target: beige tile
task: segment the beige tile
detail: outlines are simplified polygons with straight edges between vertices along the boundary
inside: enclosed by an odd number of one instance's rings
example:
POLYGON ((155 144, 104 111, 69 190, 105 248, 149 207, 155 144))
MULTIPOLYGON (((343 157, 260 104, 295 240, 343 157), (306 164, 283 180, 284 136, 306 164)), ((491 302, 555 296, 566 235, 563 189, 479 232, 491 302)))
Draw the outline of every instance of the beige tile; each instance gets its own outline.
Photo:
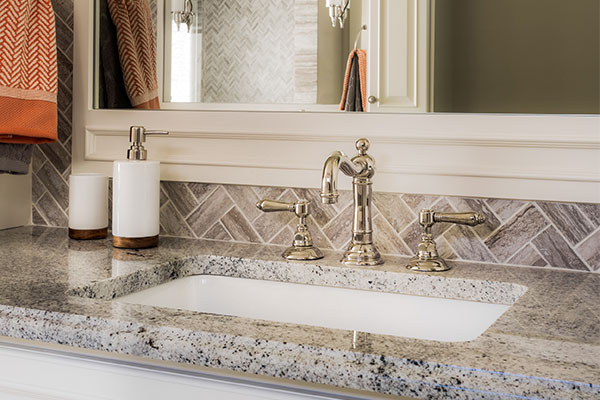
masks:
POLYGON ((225 215, 220 220, 223 225, 235 241, 249 242, 260 243, 261 241, 258 235, 254 230, 251 225, 241 212, 238 207, 234 207, 225 215))
POLYGON ((415 220, 416 216, 405 204, 401 199, 401 196, 397 194, 385 193, 375 193, 374 195, 373 204, 391 225, 397 233, 405 229, 411 222, 415 220))
POLYGON ((590 267, 595 271, 600 271, 600 228, 597 231, 584 241, 577 247, 577 250, 590 267))
POLYGON ((548 262, 553 267, 573 269, 588 271, 587 267, 579 257, 557 231, 554 227, 550 226, 531 241, 535 247, 548 262))
POLYGON ((210 195, 186 220, 197 237, 201 237, 233 206, 233 202, 223 188, 220 187, 210 195))

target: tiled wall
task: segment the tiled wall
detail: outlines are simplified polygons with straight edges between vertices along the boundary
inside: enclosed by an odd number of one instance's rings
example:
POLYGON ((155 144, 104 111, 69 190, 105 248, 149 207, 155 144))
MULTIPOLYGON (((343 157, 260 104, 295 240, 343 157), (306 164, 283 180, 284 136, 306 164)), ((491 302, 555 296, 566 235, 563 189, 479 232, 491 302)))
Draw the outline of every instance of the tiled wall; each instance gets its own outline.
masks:
POLYGON ((317 87, 317 20, 318 12, 316 0, 230 0, 225 2, 218 0, 203 0, 201 8, 203 60, 202 64, 202 97, 204 102, 231 103, 316 103, 317 87))
MULTIPOLYGON (((376 243, 384 254, 413 254, 420 235, 417 214, 421 208, 430 207, 442 211, 462 211, 471 210, 483 212, 488 218, 486 223, 475 228, 438 223, 434 230, 441 253, 446 258, 546 267, 550 266, 600 272, 600 204, 578 204, 491 199, 481 199, 403 194, 376 193, 374 200, 374 221, 376 243)), ((268 198, 289 201, 305 198, 313 201, 313 211, 309 223, 316 245, 326 249, 343 249, 350 238, 352 215, 352 200, 350 192, 343 192, 337 205, 321 205, 316 190, 191 183, 163 182, 161 188, 161 227, 164 234, 185 237, 289 245, 296 221, 291 213, 261 213, 254 205, 259 198, 268 198)), ((72 54, 72 0, 55 0, 59 54, 59 143, 37 146, 34 152, 33 167, 33 224, 57 226, 67 226, 68 194, 67 178, 70 172, 71 152, 72 54)))

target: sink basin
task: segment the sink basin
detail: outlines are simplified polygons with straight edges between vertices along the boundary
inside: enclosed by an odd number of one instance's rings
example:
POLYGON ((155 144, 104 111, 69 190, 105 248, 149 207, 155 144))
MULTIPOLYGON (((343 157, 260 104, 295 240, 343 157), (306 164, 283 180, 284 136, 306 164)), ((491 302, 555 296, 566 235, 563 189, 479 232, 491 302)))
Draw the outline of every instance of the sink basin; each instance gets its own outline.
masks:
POLYGON ((266 320, 323 327, 438 341, 451 342, 469 341, 478 337, 508 309, 509 305, 362 290, 210 275, 195 275, 174 280, 145 290, 119 297, 114 301, 266 320))

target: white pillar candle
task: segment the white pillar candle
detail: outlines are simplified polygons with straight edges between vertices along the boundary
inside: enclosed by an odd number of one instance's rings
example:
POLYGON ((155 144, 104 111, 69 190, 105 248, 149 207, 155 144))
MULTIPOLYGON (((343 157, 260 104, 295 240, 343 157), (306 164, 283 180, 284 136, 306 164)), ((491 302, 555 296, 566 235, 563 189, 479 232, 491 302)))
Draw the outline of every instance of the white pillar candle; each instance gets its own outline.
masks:
POLYGON ((73 230, 87 231, 92 230, 104 229, 108 227, 108 179, 105 175, 99 174, 75 174, 69 176, 69 228, 73 230))

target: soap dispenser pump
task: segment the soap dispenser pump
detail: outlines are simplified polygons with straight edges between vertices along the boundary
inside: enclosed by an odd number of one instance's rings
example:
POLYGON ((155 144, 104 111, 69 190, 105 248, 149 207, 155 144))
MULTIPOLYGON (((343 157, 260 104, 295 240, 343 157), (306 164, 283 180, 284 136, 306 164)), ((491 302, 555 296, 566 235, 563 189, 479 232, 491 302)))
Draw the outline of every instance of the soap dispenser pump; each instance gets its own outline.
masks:
POLYGON ((167 131, 148 131, 142 126, 131 126, 129 138, 131 144, 127 152, 127 160, 115 161, 113 165, 113 199, 112 224, 113 246, 119 248, 128 248, 137 249, 153 247, 158 245, 160 227, 159 222, 160 191, 160 162, 147 160, 147 151, 143 145, 147 135, 168 135, 167 131))

